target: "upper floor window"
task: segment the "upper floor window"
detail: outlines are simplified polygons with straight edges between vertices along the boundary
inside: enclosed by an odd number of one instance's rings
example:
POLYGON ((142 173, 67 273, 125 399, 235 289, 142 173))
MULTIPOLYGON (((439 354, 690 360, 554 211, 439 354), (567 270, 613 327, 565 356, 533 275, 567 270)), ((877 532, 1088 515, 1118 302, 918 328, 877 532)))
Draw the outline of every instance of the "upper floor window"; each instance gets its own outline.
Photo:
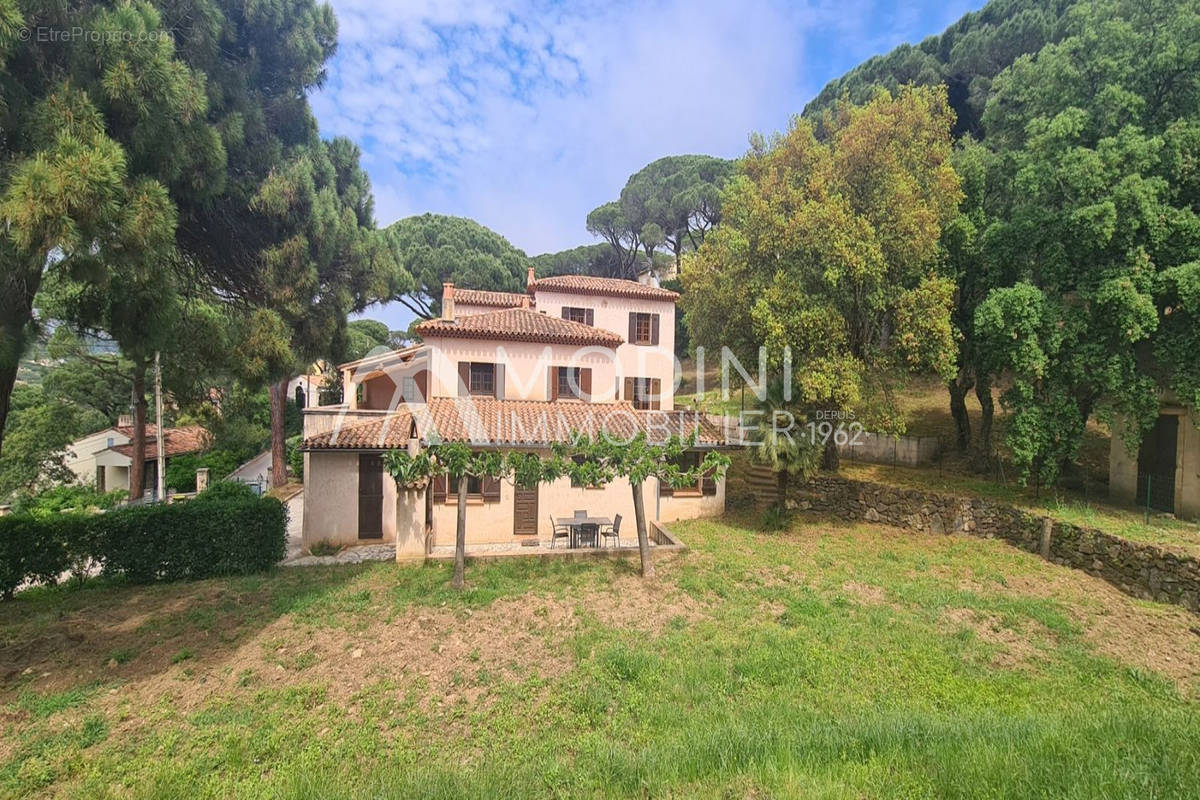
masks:
POLYGON ((490 396, 499 399, 503 398, 504 380, 504 372, 503 365, 499 364, 482 362, 459 362, 458 366, 459 376, 459 393, 477 396, 490 396))
POLYGON ((589 308, 575 307, 571 307, 563 306, 561 313, 562 319, 587 325, 594 326, 594 310, 589 308))
POLYGON ((419 398, 419 392, 416 379, 412 376, 404 376, 402 379, 401 393, 402 399, 406 402, 417 402, 419 398))
POLYGON ((641 312, 629 312, 629 331, 628 340, 631 344, 646 345, 657 345, 659 341, 659 319, 661 315, 641 312))
POLYGON ((557 393, 559 398, 569 398, 580 399, 582 392, 579 384, 580 376, 580 368, 560 367, 557 374, 558 385, 558 389, 557 393))
POLYGON ((661 380, 656 378, 632 377, 625 379, 624 399, 632 403, 633 407, 638 410, 656 410, 661 408, 661 380))

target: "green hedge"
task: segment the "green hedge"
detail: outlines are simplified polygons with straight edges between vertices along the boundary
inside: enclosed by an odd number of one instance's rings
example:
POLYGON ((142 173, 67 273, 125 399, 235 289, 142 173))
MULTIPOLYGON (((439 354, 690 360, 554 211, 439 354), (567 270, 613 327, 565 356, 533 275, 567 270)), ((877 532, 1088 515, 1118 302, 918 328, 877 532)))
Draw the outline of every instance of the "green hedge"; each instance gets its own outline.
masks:
POLYGON ((122 575, 133 582, 174 581, 264 571, 280 561, 286 553, 286 509, 277 499, 237 496, 223 491, 187 502, 130 507, 94 516, 66 514, 39 517, 20 513, 0 518, 0 594, 8 598, 25 580, 53 584, 63 572, 91 561, 99 564, 107 575, 122 575))

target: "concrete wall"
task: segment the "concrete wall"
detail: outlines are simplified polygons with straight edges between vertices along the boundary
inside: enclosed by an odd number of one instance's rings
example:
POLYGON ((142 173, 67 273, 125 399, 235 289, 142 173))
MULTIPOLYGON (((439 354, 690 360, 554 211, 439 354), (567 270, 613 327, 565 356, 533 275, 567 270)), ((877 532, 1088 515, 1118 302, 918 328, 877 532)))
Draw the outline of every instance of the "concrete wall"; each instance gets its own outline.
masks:
MULTIPOLYGON (((1177 518, 1200 519, 1200 417, 1195 412, 1176 405, 1164 405, 1159 413, 1179 416, 1177 445, 1174 505, 1177 518)), ((1128 428, 1124 420, 1116 420, 1113 425, 1113 433, 1110 447, 1109 494, 1114 501, 1131 505, 1136 502, 1138 473, 1138 453, 1136 448, 1130 454, 1123 437, 1128 428)))
POLYGON ((862 520, 933 533, 961 532, 979 536, 1000 538, 1020 548, 1040 554, 1058 564, 1079 569, 1102 579, 1130 595, 1179 605, 1200 612, 1200 559, 1152 545, 1131 541, 1097 530, 1068 524, 988 500, 919 491, 822 475, 811 480, 798 494, 804 497, 801 508, 822 511, 847 519, 862 520))
MULTIPOLYGON (((396 492, 395 514, 396 540, 396 562, 424 561, 427 551, 426 521, 425 519, 426 489, 409 489, 396 492)), ((390 477, 385 476, 385 481, 392 482, 390 477)))
POLYGON ((431 348, 431 397, 454 397, 459 395, 459 380, 458 363, 464 362, 504 363, 504 399, 549 400, 549 367, 556 366, 587 368, 591 370, 591 401, 596 402, 612 402, 617 384, 617 359, 613 349, 604 347, 578 347, 571 345, 552 345, 522 342, 502 342, 441 337, 428 337, 431 348))
POLYGON ((305 481, 303 530, 302 539, 305 548, 323 540, 344 545, 368 544, 395 541, 397 528, 397 493, 394 481, 385 472, 383 483, 383 539, 358 539, 358 452, 306 452, 304 456, 305 481))
POLYGON ((933 463, 939 455, 940 443, 938 437, 895 436, 866 432, 856 434, 849 433, 850 441, 845 445, 838 447, 841 458, 849 460, 881 464, 896 464, 906 466, 917 466, 933 463))
POLYGON ((617 348, 615 375, 620 378, 631 377, 660 378, 662 386, 661 406, 664 410, 673 408, 675 383, 674 333, 676 308, 673 301, 638 299, 569 293, 535 289, 536 309, 553 317, 560 317, 564 306, 594 309, 594 326, 614 332, 628 340, 628 316, 631 312, 660 314, 659 344, 655 346, 636 345, 626 342, 617 348))

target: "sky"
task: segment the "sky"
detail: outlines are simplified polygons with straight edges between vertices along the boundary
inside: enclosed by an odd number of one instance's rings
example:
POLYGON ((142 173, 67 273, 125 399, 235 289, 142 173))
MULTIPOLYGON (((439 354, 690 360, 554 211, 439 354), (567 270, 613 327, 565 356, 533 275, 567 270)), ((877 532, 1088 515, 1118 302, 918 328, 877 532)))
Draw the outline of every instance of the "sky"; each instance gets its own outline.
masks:
MULTIPOLYGON (((617 197, 629 175, 661 156, 696 152, 730 158, 744 154, 750 133, 780 131, 826 83, 870 56, 939 32, 984 0, 893 2, 853 0, 803 2, 668 0, 563 3, 538 0, 331 0, 339 22, 338 52, 328 65, 327 81, 310 99, 324 136, 346 136, 359 143, 374 190, 377 222, 381 227, 407 216, 429 212, 470 217, 496 231, 530 255, 596 242, 584 226, 588 211, 617 197)), ((396 328, 405 328, 412 317, 394 305, 366 313, 396 328)))

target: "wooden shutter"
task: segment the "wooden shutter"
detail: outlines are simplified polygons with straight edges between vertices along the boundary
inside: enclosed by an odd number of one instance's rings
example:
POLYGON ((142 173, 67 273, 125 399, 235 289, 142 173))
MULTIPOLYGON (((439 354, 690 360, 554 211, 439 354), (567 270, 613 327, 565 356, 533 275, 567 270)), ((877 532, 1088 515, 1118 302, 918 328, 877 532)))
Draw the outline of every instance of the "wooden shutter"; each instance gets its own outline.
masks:
POLYGON ((637 316, 635 312, 630 312, 628 316, 628 337, 627 341, 630 343, 636 343, 636 322, 637 316))
POLYGON ((498 363, 494 365, 494 397, 497 399, 504 399, 504 384, 505 372, 503 364, 498 363))
POLYGON ((624 395, 621 399, 632 403, 634 399, 634 384, 635 378, 627 377, 624 380, 624 395))
POLYGON ((657 410, 661 409, 661 380, 657 378, 651 379, 649 388, 651 396, 649 405, 651 410, 657 410))
POLYGON ((585 310, 585 323, 590 326, 594 326, 594 309, 589 308, 585 310))
POLYGON ((499 502, 500 498, 501 486, 500 479, 495 477, 485 477, 481 478, 481 493, 485 502, 499 502))
POLYGON ((435 502, 445 502, 447 495, 447 478, 444 474, 432 478, 432 497, 435 502))
POLYGON ((459 381, 458 396, 465 396, 470 394, 470 362, 458 362, 458 371, 459 381))
POLYGON ((591 401, 592 385, 592 370, 589 368, 581 368, 579 371, 579 389, 583 400, 587 401, 591 401))
POLYGON ((660 314, 651 314, 651 338, 650 345, 659 345, 660 321, 660 314))
POLYGON ((570 316, 570 307, 562 306, 560 314, 561 318, 565 320, 569 320, 570 316))
POLYGON ((558 367, 552 366, 548 368, 548 396, 551 401, 558 400, 558 367))

